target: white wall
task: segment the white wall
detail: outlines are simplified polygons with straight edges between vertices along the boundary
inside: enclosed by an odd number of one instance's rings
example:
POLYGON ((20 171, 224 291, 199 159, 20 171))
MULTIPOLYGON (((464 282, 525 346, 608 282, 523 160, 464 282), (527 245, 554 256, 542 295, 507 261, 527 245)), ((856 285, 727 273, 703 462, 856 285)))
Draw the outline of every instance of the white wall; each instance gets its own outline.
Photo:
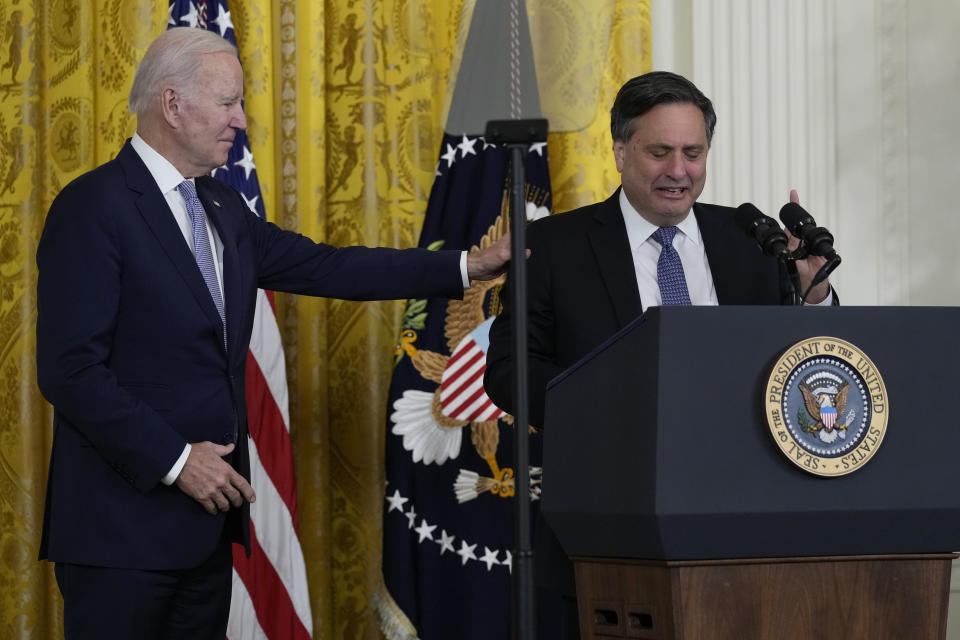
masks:
POLYGON ((833 278, 845 304, 960 305, 960 267, 952 247, 960 233, 960 216, 953 212, 953 192, 960 184, 960 71, 960 3, 952 0, 718 0, 652 0, 654 68, 674 70, 691 78, 714 102, 719 119, 702 200, 733 205, 749 200, 775 218, 791 187, 799 190, 802 204, 837 236, 837 249, 845 260, 833 278))
MULTIPOLYGON (((832 279, 845 305, 960 305, 960 261, 956 247, 960 234, 960 88, 960 1, 945 0, 652 0, 653 68, 673 70, 692 79, 714 102, 718 121, 703 200, 732 206, 748 200, 775 217, 792 187, 799 190, 803 206, 834 233, 843 262, 832 279)), ((954 564, 948 638, 960 639, 960 565, 954 564)))

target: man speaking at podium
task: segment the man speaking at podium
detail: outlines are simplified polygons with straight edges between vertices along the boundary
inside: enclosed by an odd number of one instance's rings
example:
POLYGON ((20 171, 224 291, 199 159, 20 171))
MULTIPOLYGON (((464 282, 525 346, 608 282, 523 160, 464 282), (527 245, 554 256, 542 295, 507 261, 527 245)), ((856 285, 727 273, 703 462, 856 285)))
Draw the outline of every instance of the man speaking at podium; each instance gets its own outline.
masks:
MULTIPOLYGON (((735 209, 697 202, 705 184, 707 159, 716 119, 711 101, 688 80, 670 72, 653 72, 631 79, 620 89, 610 113, 615 164, 621 175, 621 188, 605 201, 539 220, 528 227, 528 315, 530 422, 543 427, 546 384, 652 305, 774 305, 790 303, 793 294, 789 278, 777 259, 766 256, 734 220, 735 209)), ((537 587, 565 596, 563 629, 569 637, 577 637, 572 565, 541 518, 535 529, 537 587)), ((511 299, 508 281, 501 295, 504 309, 492 325, 484 384, 489 396, 500 407, 513 413, 513 357, 511 341, 511 299)), ((811 255, 796 262, 802 292, 806 292, 825 259, 811 255)), ((836 304, 827 279, 808 291, 806 304, 836 304)), ((800 241, 789 237, 789 249, 795 249, 800 241)))

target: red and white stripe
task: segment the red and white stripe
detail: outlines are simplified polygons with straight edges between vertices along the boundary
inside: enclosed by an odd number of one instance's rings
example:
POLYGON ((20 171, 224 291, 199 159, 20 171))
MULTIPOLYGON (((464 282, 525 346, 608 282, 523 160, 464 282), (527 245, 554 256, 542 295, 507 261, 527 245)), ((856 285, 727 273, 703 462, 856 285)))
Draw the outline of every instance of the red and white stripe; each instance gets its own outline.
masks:
POLYGON ((271 294, 259 290, 246 370, 246 393, 251 438, 250 447, 251 482, 258 498, 251 506, 251 557, 247 557, 242 547, 234 545, 234 566, 232 599, 227 634, 228 640, 305 640, 312 637, 312 620, 304 559, 298 536, 298 515, 289 428, 288 400, 284 357, 271 294))
POLYGON ((494 420, 505 413, 495 406, 485 392, 483 386, 486 354, 470 334, 458 345, 452 354, 442 375, 440 395, 442 414, 457 420, 478 421, 494 420))
POLYGON ((831 407, 822 407, 820 413, 821 421, 828 430, 833 428, 837 417, 837 412, 835 408, 831 407))

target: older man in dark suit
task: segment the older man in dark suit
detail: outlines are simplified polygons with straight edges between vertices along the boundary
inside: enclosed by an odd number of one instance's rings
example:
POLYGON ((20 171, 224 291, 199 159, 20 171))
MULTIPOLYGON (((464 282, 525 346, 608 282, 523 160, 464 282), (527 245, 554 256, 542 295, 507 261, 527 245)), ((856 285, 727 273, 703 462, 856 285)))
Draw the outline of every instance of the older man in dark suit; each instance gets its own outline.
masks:
MULTIPOLYGON (((718 305, 727 304, 778 305, 791 298, 789 280, 776 259, 762 255, 755 243, 738 228, 731 208, 697 202, 706 181, 706 162, 716 120, 711 101, 688 80, 670 72, 654 72, 632 79, 622 87, 611 110, 613 153, 623 184, 607 201, 537 221, 528 228, 528 289, 530 422, 542 427, 547 383, 651 306, 666 304, 718 305)), ((567 600, 560 615, 542 616, 542 622, 559 628, 543 637, 577 637, 572 568, 547 527, 540 521, 537 528, 537 577, 549 603, 551 594, 561 594, 567 600)), ((484 387, 497 406, 513 412, 511 324, 511 295, 502 292, 503 311, 492 325, 484 387)), ((811 256, 797 263, 802 288, 805 292, 825 259, 811 256)), ((810 290, 805 300, 812 305, 836 302, 827 281, 810 290)), ((791 249, 799 243, 791 237, 791 249)))
POLYGON ((231 586, 231 541, 249 543, 249 503, 256 499, 249 480, 244 372, 257 288, 359 300, 461 295, 469 280, 495 277, 510 254, 505 243, 469 256, 460 252, 330 247, 278 228, 252 213, 236 190, 206 175, 225 162, 237 130, 247 127, 242 107, 243 76, 235 47, 209 31, 173 28, 154 40, 137 70, 129 105, 138 117, 137 132, 114 159, 68 184, 51 205, 38 250, 37 364, 39 388, 55 408, 54 433, 40 556, 52 560, 65 603, 65 629, 67 638, 224 638, 231 586))

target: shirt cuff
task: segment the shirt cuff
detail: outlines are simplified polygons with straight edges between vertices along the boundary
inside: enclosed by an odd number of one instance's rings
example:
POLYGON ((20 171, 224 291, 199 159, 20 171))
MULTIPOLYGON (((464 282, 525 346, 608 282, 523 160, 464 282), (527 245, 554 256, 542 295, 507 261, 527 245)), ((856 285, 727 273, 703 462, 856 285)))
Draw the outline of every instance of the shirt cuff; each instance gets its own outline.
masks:
POLYGON ((160 481, 165 485, 170 486, 176 481, 185 464, 191 450, 191 446, 188 442, 184 448, 182 453, 168 473, 160 481))
POLYGON ((467 266, 467 251, 461 251, 460 267, 461 277, 464 290, 470 289, 470 282, 468 277, 467 266))
POLYGON ((834 293, 831 285, 831 287, 827 297, 823 301, 814 304, 804 303, 805 306, 832 306, 834 303, 834 293))

